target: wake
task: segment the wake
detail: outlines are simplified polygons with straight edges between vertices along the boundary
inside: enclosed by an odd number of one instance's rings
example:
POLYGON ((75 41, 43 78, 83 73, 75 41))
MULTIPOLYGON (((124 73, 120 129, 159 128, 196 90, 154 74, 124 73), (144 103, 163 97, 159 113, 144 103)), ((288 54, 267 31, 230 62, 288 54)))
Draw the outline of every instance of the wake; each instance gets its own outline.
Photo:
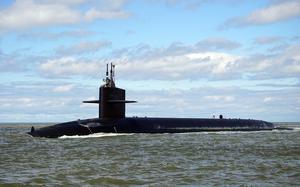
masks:
MULTIPOLYGON (((265 133, 272 133, 285 132, 300 131, 300 127, 293 127, 292 130, 281 130, 277 129, 265 131, 264 130, 260 131, 225 131, 207 132, 196 132, 178 133, 181 134, 240 134, 265 133)), ((60 139, 73 139, 96 138, 106 137, 123 136, 127 136, 135 134, 136 133, 92 133, 94 134, 84 135, 77 135, 69 136, 65 135, 58 138, 60 139)), ((161 133, 164 134, 170 134, 168 133, 161 133)), ((172 134, 174 133, 169 133, 172 134)))
POLYGON ((80 139, 89 138, 96 138, 107 137, 122 136, 126 136, 131 135, 133 134, 125 133, 92 133, 94 134, 84 135, 77 135, 69 136, 65 135, 58 138, 61 139, 75 139, 82 138, 80 139))

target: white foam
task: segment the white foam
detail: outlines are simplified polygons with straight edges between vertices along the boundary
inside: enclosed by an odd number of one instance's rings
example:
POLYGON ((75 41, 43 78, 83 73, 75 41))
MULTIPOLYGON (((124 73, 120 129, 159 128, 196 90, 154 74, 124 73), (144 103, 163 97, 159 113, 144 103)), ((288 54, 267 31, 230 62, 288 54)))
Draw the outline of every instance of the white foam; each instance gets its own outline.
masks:
MULTIPOLYGON (((274 129, 276 130, 271 130, 253 131, 214 131, 204 132, 206 131, 199 132, 195 132, 179 133, 182 134, 241 134, 260 133, 265 133, 288 132, 292 132, 290 131, 292 130, 278 130, 274 129)), ((93 133, 95 134, 83 135, 77 135, 69 136, 65 135, 58 138, 62 139, 67 139, 86 138, 97 138, 106 137, 121 136, 132 135, 135 133, 93 133)), ((293 131, 300 131, 300 127, 293 127, 293 131)), ((168 132, 167 134, 169 134, 168 132)))
POLYGON ((292 130, 261 130, 257 131, 210 131, 196 132, 180 133, 183 134, 252 134, 263 133, 267 133, 280 132, 285 131, 289 132, 292 130))
POLYGON ((77 135, 69 136, 65 135, 58 138, 61 139, 69 139, 84 138, 94 138, 107 137, 120 136, 131 135, 133 134, 125 133, 93 133, 95 134, 83 135, 77 135))
POLYGON ((214 131, 204 132, 200 132, 198 133, 207 134, 244 134, 259 133, 257 132, 261 133, 270 132, 272 131, 261 130, 263 131, 214 131))

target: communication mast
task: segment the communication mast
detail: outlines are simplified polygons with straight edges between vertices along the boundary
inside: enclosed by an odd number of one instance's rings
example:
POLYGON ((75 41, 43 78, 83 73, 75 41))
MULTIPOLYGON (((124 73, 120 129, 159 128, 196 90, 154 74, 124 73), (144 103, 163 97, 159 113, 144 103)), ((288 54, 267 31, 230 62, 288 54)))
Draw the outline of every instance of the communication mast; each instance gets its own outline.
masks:
POLYGON ((114 66, 111 62, 110 67, 110 72, 108 69, 108 63, 106 66, 106 74, 105 83, 105 87, 115 87, 115 64, 114 66))

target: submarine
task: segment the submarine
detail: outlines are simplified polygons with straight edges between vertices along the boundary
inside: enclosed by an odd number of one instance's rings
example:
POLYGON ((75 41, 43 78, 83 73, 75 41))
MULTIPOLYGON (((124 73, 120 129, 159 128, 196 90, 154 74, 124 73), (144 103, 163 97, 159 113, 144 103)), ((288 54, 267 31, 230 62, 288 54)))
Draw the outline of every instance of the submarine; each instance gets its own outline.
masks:
POLYGON ((149 117, 126 117, 125 113, 126 109, 126 104, 130 103, 134 103, 137 101, 125 100, 125 90, 121 88, 116 87, 115 82, 115 66, 111 63, 109 72, 109 64, 106 65, 106 77, 103 81, 105 83, 99 87, 99 100, 82 101, 86 103, 98 104, 99 108, 99 116, 96 118, 78 120, 57 124, 36 129, 32 125, 30 132, 27 133, 34 137, 57 138, 65 135, 69 136, 80 135, 87 135, 95 133, 183 133, 207 131, 251 131, 272 130, 276 129, 273 123, 260 120, 246 119, 227 119, 220 115, 219 118, 171 118, 149 117))

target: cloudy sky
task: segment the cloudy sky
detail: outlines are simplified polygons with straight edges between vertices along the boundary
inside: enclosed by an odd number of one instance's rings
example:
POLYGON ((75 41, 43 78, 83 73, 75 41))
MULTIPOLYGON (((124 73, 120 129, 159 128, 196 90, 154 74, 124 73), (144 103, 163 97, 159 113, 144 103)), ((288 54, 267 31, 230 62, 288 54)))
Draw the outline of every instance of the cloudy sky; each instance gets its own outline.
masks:
POLYGON ((82 104, 81 100, 96 99, 99 87, 105 74, 105 64, 111 62, 116 63, 116 86, 127 89, 127 100, 137 100, 138 104, 128 104, 126 116, 196 117, 209 117, 221 114, 229 118, 252 118, 270 121, 300 121, 300 0, 128 0, 0 0, 0 122, 58 122, 95 117, 97 116, 97 106, 90 104, 82 104))

